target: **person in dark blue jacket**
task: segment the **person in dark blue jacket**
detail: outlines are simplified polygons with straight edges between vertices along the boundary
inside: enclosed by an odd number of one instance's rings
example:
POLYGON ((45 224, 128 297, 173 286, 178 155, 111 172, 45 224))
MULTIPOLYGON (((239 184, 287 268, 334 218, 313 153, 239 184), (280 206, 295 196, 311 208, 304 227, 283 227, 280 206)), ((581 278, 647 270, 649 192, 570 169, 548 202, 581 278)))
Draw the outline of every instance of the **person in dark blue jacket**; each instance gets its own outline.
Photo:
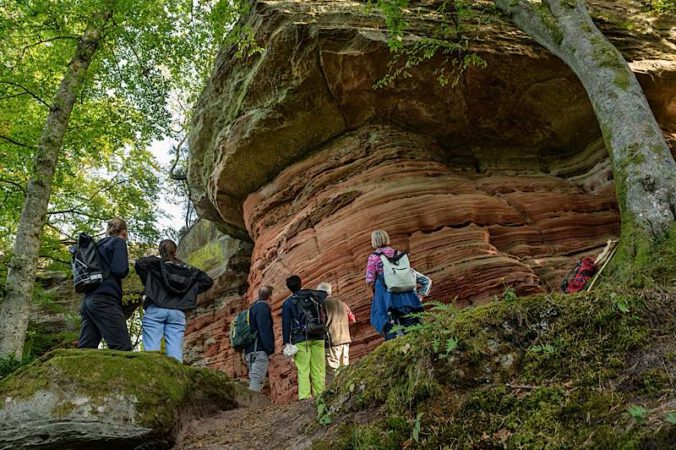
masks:
POLYGON ((258 392, 262 390, 269 364, 269 356, 273 354, 275 349, 275 344, 271 311, 270 307, 268 303, 271 297, 273 290, 272 286, 264 286, 259 289, 258 298, 249 309, 249 321, 251 330, 255 337, 254 341, 245 348, 244 352, 244 356, 249 372, 249 389, 258 392))
POLYGON ((128 232, 126 222, 118 217, 109 221, 107 225, 107 236, 98 242, 99 251, 109 270, 109 276, 94 290, 86 294, 80 310, 81 320, 81 325, 78 348, 98 348, 102 338, 104 339, 110 349, 130 351, 132 347, 122 306, 122 280, 129 275, 129 269, 128 252, 126 242, 128 238, 128 232))

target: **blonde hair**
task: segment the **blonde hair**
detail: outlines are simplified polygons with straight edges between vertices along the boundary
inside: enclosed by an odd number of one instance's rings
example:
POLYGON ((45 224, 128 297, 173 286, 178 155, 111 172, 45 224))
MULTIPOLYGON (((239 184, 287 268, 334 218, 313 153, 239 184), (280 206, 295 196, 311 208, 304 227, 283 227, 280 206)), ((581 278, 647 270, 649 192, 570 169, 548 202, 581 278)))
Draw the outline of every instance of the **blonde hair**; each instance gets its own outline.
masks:
POLYGON ((328 296, 332 294, 332 287, 331 283, 326 282, 322 282, 317 286, 317 290, 323 291, 327 292, 328 296))
POLYGON ((371 233, 371 244, 374 249, 380 248, 390 244, 390 240, 389 236, 387 232, 383 230, 376 230, 371 233))
POLYGON ((107 234, 110 236, 119 236, 123 231, 127 230, 127 224, 123 219, 119 218, 114 218, 109 220, 107 224, 107 234))

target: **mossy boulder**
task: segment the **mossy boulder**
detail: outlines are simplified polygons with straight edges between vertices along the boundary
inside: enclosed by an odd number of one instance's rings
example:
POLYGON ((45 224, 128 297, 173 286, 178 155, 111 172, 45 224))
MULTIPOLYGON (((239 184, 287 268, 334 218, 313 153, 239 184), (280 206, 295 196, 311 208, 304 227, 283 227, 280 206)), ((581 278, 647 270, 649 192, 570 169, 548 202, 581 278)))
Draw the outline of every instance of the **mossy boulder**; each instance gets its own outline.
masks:
POLYGON ((95 350, 56 350, 0 382, 0 449, 21 448, 63 448, 132 449, 142 444, 152 443, 157 448, 172 446, 177 429, 187 420, 220 410, 232 409, 253 400, 253 396, 244 386, 232 381, 223 373, 206 369, 195 369, 155 352, 126 352, 95 350))
POLYGON ((676 334, 676 294, 657 290, 615 291, 604 290, 576 295, 546 295, 499 302, 459 311, 445 305, 434 306, 425 315, 423 325, 404 337, 388 342, 341 374, 320 401, 321 418, 331 417, 337 438, 315 443, 316 448, 674 448, 676 444, 676 397, 673 385, 676 366, 673 338, 676 334))

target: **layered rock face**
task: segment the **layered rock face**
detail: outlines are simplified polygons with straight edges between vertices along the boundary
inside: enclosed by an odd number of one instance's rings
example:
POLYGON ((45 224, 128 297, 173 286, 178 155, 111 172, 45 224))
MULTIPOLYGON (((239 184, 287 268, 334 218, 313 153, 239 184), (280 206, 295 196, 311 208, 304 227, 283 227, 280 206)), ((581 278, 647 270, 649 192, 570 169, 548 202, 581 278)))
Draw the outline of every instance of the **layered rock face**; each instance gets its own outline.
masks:
POLYGON ((246 377, 246 368, 238 353, 233 351, 229 346, 228 333, 229 323, 233 315, 246 307, 247 278, 249 271, 251 248, 249 243, 230 238, 217 230, 214 224, 200 219, 180 241, 177 257, 207 272, 215 281, 214 286, 198 298, 198 308, 188 315, 184 348, 184 361, 189 364, 220 369, 235 378, 246 377))
MULTIPOLYGON (((387 48, 382 18, 358 2, 257 2, 248 20, 264 52, 247 59, 236 59, 234 49, 224 49, 196 111, 191 137, 190 183, 199 212, 228 234, 254 242, 246 299, 250 301, 263 283, 276 287, 272 302, 278 343, 281 347, 281 305, 287 294, 283 279, 295 272, 311 287, 322 281, 332 282, 335 294, 351 306, 358 319, 353 331, 352 358, 360 358, 381 341, 369 325, 370 295, 363 281, 366 256, 371 252, 370 231, 387 229, 396 248, 409 251, 415 268, 433 278, 432 298, 463 306, 488 301, 510 287, 521 295, 555 289, 578 255, 598 253, 608 238, 618 237, 619 223, 608 156, 586 94, 570 70, 512 27, 496 18, 474 36, 472 49, 488 64, 486 68, 469 67, 454 84, 443 86, 437 81, 442 66, 453 72, 449 57, 442 54, 408 70, 408 75, 376 90, 372 86, 387 74, 392 57, 387 48)), ((676 64, 669 33, 651 29, 652 41, 637 31, 631 34, 601 20, 608 34, 633 65, 646 72, 640 79, 667 134, 676 131, 676 102, 663 96, 675 89, 676 64)), ((273 400, 292 400, 295 384, 293 364, 280 356, 273 358, 270 371, 273 400)), ((417 13, 409 18, 412 31, 404 40, 411 44, 430 34, 438 24, 431 8, 416 4, 417 13)))

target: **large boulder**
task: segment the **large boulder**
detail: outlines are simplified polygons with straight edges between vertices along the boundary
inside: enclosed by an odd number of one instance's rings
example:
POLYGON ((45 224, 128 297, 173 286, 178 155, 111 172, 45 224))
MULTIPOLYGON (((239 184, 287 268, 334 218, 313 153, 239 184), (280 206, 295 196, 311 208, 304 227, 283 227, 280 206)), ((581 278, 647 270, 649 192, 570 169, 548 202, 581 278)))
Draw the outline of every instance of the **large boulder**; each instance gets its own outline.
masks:
POLYGON ((132 449, 143 444, 151 444, 156 448, 169 448, 183 423, 187 420, 217 411, 232 409, 256 399, 243 385, 232 381, 223 373, 207 369, 195 369, 155 352, 127 352, 92 350, 56 350, 0 382, 0 449, 30 448, 35 449, 132 449))
MULTIPOLYGON (((432 299, 467 305, 487 302, 511 288, 519 294, 553 291, 580 256, 598 254, 609 239, 619 236, 619 219, 609 158, 587 93, 570 69, 501 17, 486 9, 485 21, 469 35, 470 49, 486 61, 486 68, 470 66, 455 83, 439 84, 440 69, 453 78, 453 55, 439 54, 407 69, 407 74, 376 90, 374 85, 404 61, 389 53, 384 19, 376 10, 356 1, 273 1, 256 1, 246 21, 264 52, 240 59, 236 47, 223 48, 195 112, 189 139, 191 192, 199 213, 231 236, 254 241, 246 298, 251 301, 262 284, 274 285, 272 308, 280 347, 281 304, 286 296, 284 277, 297 272, 309 287, 326 280, 357 315, 351 356, 357 360, 382 342, 369 324, 370 293, 364 282, 365 257, 371 252, 369 234, 375 227, 387 230, 398 248, 410 251, 414 267, 433 278, 432 299)), ((647 15, 638 1, 610 2, 591 0, 590 7, 596 22, 623 54, 636 73, 667 136, 676 136, 676 68, 674 20, 647 15)), ((407 50, 435 34, 441 19, 435 11, 438 2, 414 2, 404 11, 409 28, 402 38, 407 50)), ((290 360, 273 356, 270 369, 273 399, 282 401, 294 398, 295 370, 290 360)), ((207 341, 229 321, 220 315, 216 325, 190 329, 188 339, 207 341)), ((230 354, 226 341, 222 341, 220 354, 230 354)), ((221 364, 222 358, 214 354, 209 358, 221 364)))

